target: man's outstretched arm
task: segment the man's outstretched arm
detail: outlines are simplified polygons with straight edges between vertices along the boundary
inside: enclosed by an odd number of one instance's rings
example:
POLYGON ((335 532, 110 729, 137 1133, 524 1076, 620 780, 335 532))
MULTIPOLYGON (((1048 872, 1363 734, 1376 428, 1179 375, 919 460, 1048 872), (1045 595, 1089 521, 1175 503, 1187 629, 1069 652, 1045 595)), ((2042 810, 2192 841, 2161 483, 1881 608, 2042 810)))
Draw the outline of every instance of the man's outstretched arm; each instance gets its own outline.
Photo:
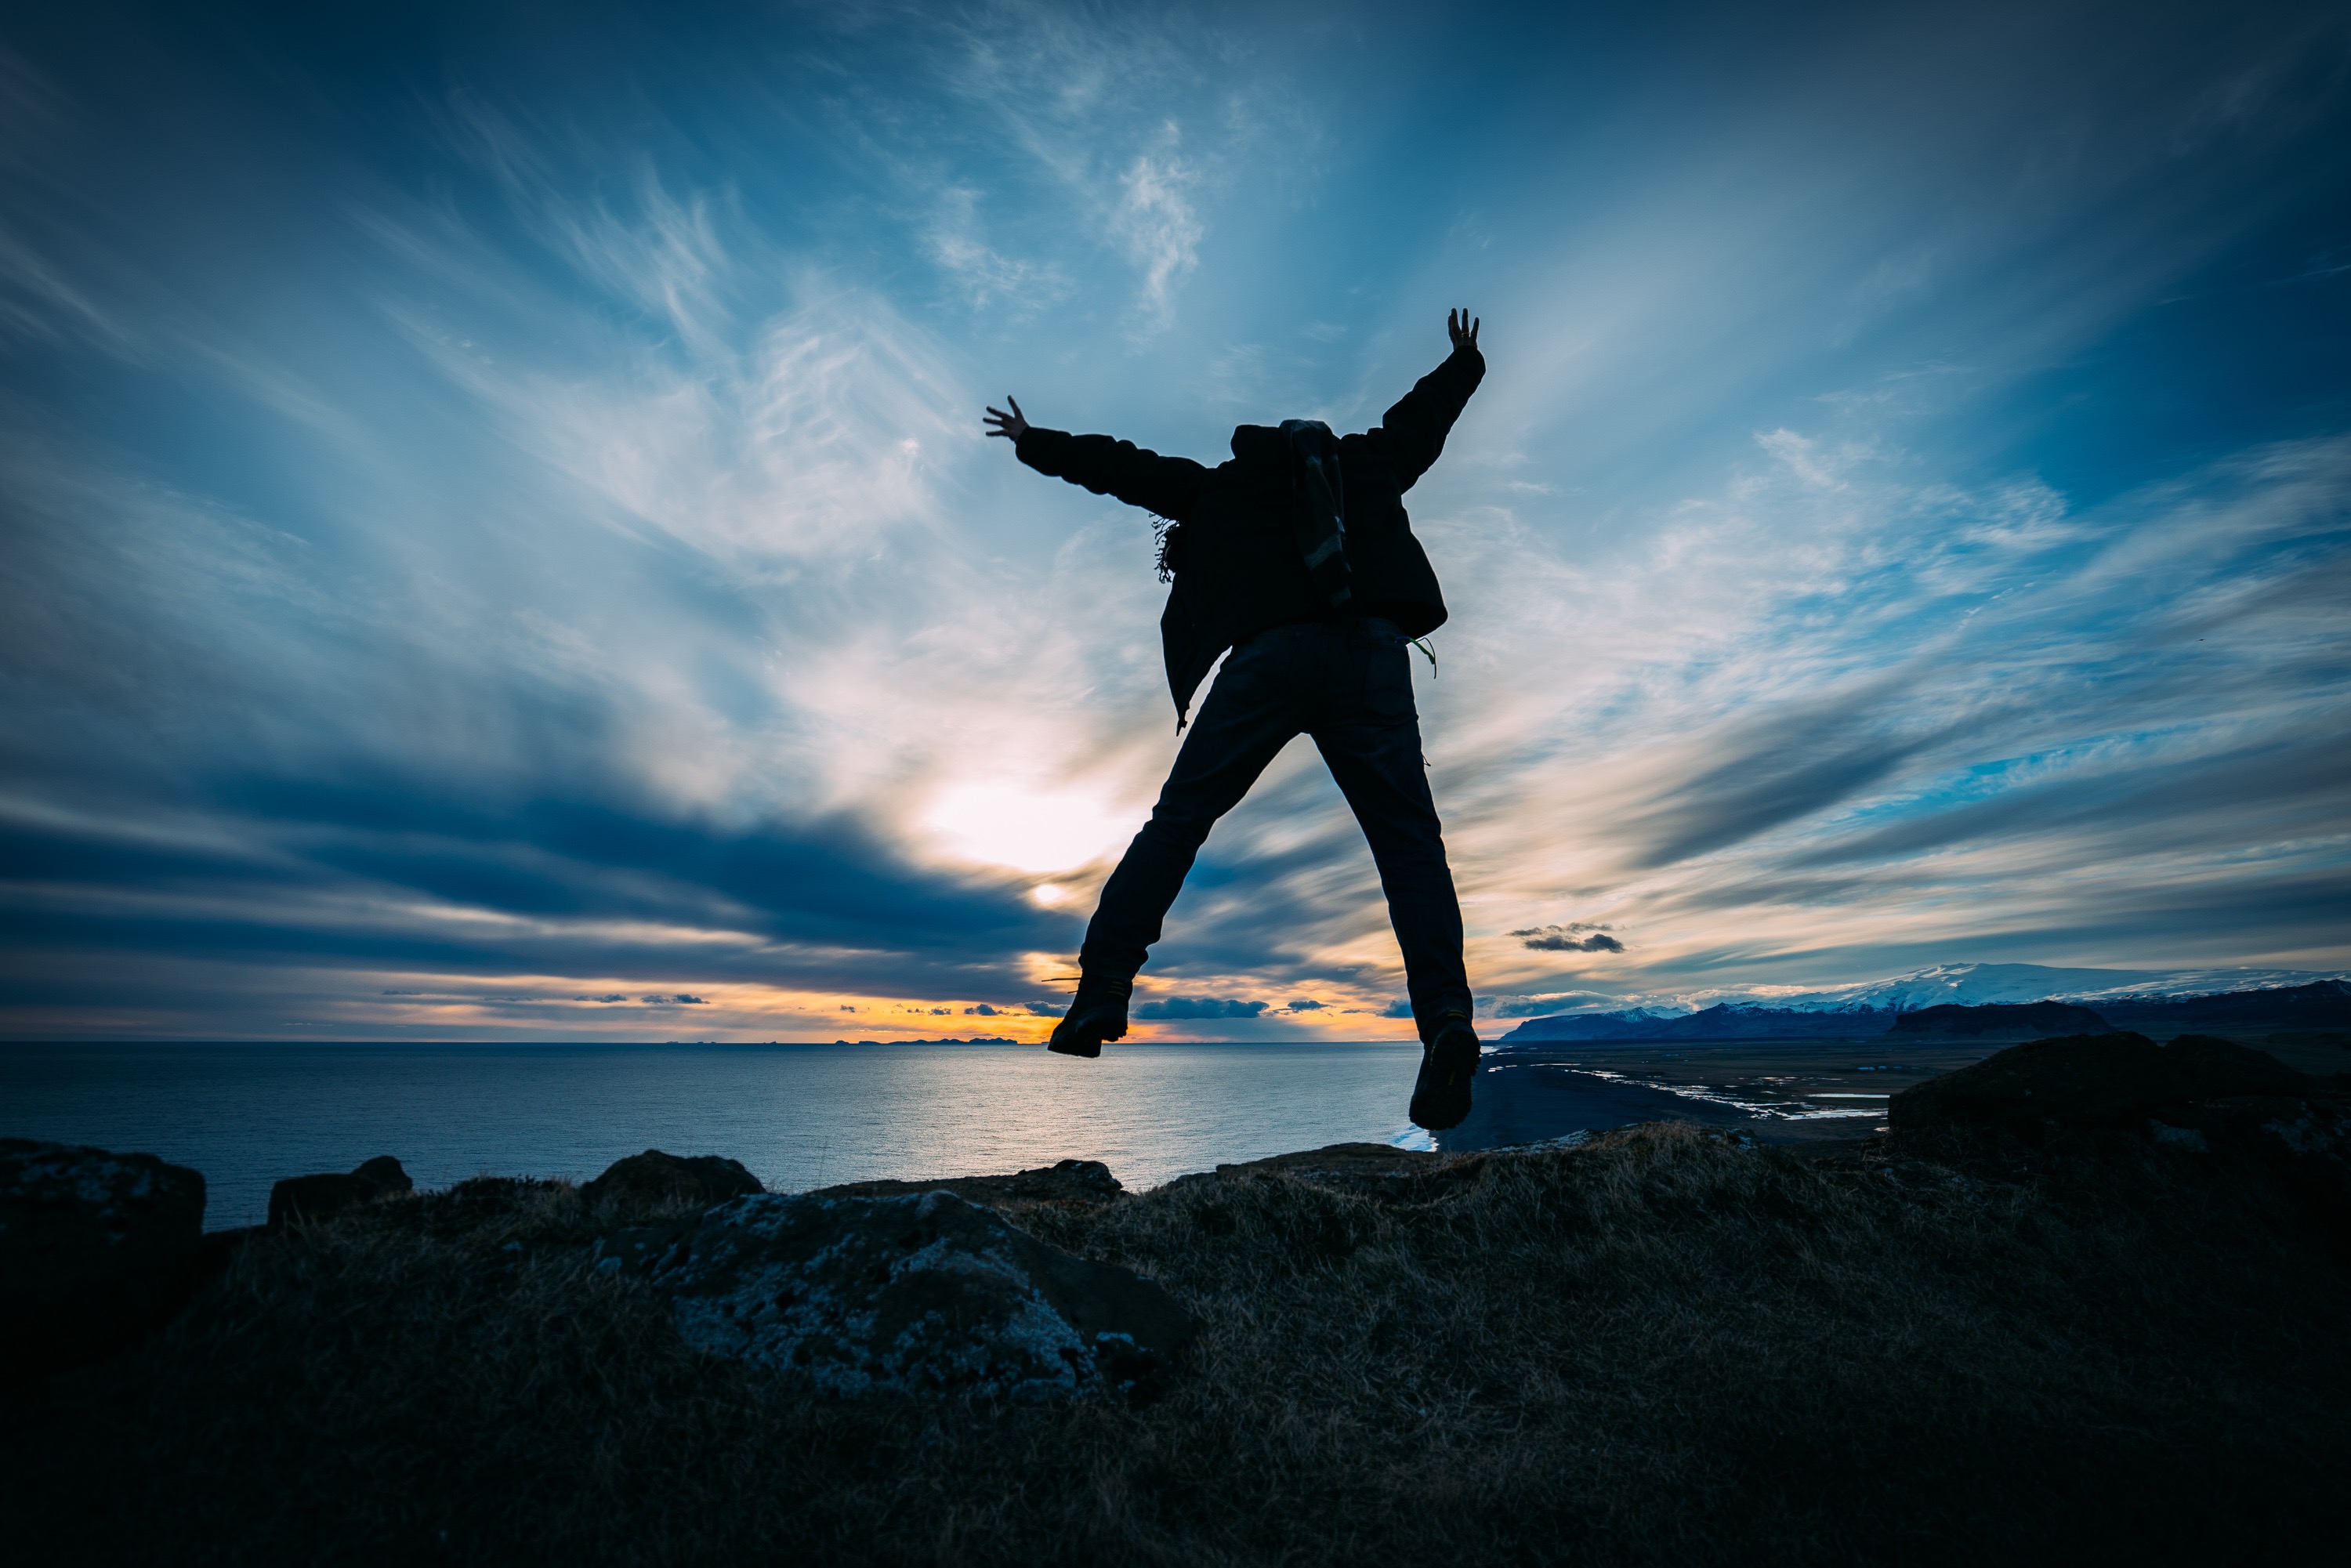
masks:
POLYGON ((1025 419, 1016 401, 1008 396, 1008 412, 987 409, 988 435, 1011 439, 1019 460, 1039 471, 1080 485, 1097 494, 1106 494, 1162 517, 1182 518, 1207 481, 1211 470, 1187 458, 1167 457, 1105 435, 1077 435, 1035 426, 1025 419))
POLYGON ((1480 322, 1466 309, 1447 312, 1447 331, 1453 353, 1384 415, 1382 424, 1366 434, 1385 447, 1402 488, 1408 489, 1440 456, 1447 434, 1482 379, 1486 367, 1478 341, 1480 322))

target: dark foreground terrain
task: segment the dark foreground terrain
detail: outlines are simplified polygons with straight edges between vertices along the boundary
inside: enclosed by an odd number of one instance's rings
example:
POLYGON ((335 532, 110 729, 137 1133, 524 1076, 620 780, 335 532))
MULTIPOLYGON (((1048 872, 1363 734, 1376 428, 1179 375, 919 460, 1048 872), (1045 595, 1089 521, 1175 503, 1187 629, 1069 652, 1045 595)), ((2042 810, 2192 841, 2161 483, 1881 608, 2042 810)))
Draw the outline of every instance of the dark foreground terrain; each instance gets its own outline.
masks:
POLYGON ((1604 1134, 1580 1148, 1441 1157, 1354 1145, 1192 1177, 1142 1196, 996 1200, 1019 1227, 1163 1281, 1200 1320, 1202 1334, 1157 1399, 1020 1406, 895 1397, 847 1402, 689 1350, 644 1282, 593 1270, 587 1246, 612 1208, 567 1185, 488 1183, 381 1202, 256 1238, 166 1331, 130 1354, 8 1396, 0 1476, 5 1537, 26 1562, 1006 1563, 2340 1561, 2342 1479, 2351 1450, 2351 1275, 2338 1215, 2250 1168, 2118 1136, 2053 1148, 1910 1136, 1792 1154, 1676 1124, 1604 1134))

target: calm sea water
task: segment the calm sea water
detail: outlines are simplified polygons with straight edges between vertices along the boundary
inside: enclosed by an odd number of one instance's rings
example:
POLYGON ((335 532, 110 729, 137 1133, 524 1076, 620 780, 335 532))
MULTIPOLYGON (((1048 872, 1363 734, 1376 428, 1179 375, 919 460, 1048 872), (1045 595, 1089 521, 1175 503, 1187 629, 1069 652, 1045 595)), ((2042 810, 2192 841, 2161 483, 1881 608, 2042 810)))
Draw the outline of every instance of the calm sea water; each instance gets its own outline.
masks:
POLYGON ((1417 1044, 1115 1045, 1095 1062, 1075 1061, 1030 1046, 622 1047, 565 1045, 0 1045, 0 1134, 152 1153, 205 1175, 211 1228, 259 1222, 274 1180, 308 1172, 346 1170, 375 1154, 392 1153, 424 1187, 487 1174, 588 1178, 619 1157, 648 1148, 738 1158, 772 1189, 790 1191, 850 1180, 1009 1172, 1071 1156, 1103 1160, 1131 1189, 1158 1185, 1186 1172, 1343 1141, 1404 1142, 1417 1044))

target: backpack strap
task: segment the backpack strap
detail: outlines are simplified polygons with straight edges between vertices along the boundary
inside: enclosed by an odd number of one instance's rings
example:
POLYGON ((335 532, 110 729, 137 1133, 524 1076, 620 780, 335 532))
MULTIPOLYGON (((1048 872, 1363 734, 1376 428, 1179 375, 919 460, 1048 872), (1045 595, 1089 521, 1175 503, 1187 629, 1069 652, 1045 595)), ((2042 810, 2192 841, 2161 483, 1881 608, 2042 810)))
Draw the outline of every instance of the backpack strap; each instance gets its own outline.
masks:
POLYGON ((1338 461, 1338 440, 1327 425, 1318 421, 1290 420, 1280 427, 1289 446, 1293 484, 1293 528, 1299 549, 1320 596, 1333 611, 1346 607, 1353 599, 1351 569, 1345 554, 1343 482, 1338 461))

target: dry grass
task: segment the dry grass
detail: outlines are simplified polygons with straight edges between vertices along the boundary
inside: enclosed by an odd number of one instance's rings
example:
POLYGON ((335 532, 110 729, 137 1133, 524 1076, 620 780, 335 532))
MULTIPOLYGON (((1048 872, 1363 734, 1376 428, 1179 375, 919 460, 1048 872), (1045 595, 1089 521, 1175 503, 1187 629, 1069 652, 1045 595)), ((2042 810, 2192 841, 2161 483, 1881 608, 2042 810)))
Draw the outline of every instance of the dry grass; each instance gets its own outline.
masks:
POLYGON ((1472 1157, 1381 1189, 1281 1175, 1196 1178, 1101 1209, 1034 1207, 1015 1218, 1061 1244, 1135 1265, 1181 1291, 1207 1329, 1170 1396, 1143 1409, 830 1402, 686 1351, 648 1289, 583 1267, 592 1218, 569 1186, 415 1199, 248 1248, 226 1277, 153 1346, 11 1410, 2 1490, 13 1539, 78 1561, 636 1563, 880 1561, 1010 1563, 1490 1562, 2324 1560, 2339 1551, 2338 1493, 2351 1443, 2350 1271, 2336 1243, 2259 1180, 2136 1149, 2011 1168, 1959 1150, 1821 1166, 1670 1126, 1632 1130, 1569 1153, 1472 1157))

